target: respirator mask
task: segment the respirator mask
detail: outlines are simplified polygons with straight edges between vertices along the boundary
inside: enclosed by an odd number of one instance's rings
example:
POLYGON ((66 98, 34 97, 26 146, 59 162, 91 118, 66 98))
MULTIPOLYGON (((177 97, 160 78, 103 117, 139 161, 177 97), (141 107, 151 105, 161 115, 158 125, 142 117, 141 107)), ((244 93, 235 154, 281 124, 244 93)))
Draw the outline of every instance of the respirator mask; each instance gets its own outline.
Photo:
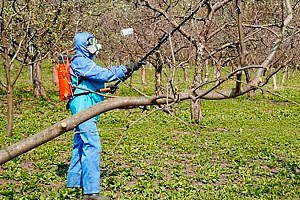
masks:
POLYGON ((93 54, 93 55, 98 53, 102 48, 101 44, 97 43, 97 39, 94 37, 92 37, 88 39, 87 42, 87 48, 90 53, 93 54))

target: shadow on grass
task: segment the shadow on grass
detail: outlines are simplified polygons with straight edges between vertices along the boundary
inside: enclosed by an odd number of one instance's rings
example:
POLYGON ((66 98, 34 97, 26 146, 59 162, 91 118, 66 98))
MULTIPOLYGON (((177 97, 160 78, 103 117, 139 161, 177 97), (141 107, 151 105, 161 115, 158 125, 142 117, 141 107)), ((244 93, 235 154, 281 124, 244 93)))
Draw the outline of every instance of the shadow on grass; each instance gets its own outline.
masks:
POLYGON ((59 176, 66 176, 69 166, 69 164, 63 163, 58 163, 54 165, 58 166, 57 167, 56 174, 59 176))
POLYGON ((14 200, 15 198, 15 192, 10 190, 8 191, 1 191, 0 194, 0 198, 3 199, 3 198, 9 200, 14 200))

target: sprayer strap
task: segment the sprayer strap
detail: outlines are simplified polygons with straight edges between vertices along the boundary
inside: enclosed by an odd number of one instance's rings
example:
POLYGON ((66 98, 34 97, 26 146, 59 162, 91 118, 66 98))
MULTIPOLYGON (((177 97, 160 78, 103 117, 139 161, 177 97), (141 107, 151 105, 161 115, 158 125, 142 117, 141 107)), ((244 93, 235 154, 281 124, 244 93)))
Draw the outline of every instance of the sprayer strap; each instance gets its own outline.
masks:
MULTIPOLYGON (((73 94, 73 98, 79 96, 89 94, 93 92, 82 92, 84 93, 77 94, 73 94)), ((66 105, 66 109, 69 109, 70 107, 70 103, 71 99, 69 99, 66 105)))
POLYGON ((93 93, 91 92, 82 92, 84 93, 74 94, 73 95, 74 97, 88 94, 93 93))

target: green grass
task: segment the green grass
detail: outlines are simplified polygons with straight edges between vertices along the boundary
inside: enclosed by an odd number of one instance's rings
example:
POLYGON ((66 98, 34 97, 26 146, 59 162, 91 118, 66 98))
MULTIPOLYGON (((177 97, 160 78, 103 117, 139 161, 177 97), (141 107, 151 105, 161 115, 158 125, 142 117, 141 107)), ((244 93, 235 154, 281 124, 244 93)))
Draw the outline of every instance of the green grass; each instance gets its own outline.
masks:
MULTIPOLYGON (((203 111, 203 121, 201 126, 195 125, 190 118, 189 109, 189 102, 183 102, 173 107, 174 117, 160 111, 155 111, 156 107, 149 107, 149 111, 142 113, 140 109, 128 110, 115 110, 102 115, 98 126, 102 142, 102 175, 101 188, 104 195, 117 199, 262 199, 300 199, 300 122, 299 106, 286 100, 287 98, 296 102, 300 103, 299 74, 287 80, 286 85, 276 92, 286 98, 279 97, 267 93, 261 94, 257 91, 257 96, 253 99, 249 99, 245 96, 234 99, 218 101, 202 101, 203 111), (135 123, 126 131, 121 130, 152 111, 155 113, 135 123)), ((0 167, 0 199, 81 199, 81 191, 76 189, 69 189, 65 187, 67 169, 71 153, 73 132, 69 132, 8 162, 0 167)), ((64 107, 64 103, 59 101, 57 90, 51 81, 50 69, 44 69, 44 78, 48 99, 34 99, 26 73, 21 77, 15 90, 15 101, 14 136, 8 137, 5 132, 6 120, 6 98, 4 90, 0 92, 0 145, 1 149, 43 129, 69 116, 69 112, 64 107)), ((117 94, 124 95, 136 95, 136 92, 122 86, 117 94)), ((145 90, 140 87, 136 80, 133 84, 147 94, 153 94, 153 82, 145 90)))

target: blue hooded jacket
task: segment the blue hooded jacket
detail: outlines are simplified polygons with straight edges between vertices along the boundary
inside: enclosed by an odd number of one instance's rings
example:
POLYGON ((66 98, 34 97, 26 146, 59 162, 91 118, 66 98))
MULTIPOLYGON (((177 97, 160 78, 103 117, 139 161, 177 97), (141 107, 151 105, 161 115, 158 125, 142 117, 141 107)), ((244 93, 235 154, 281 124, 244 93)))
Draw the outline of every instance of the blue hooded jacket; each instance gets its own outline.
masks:
MULTIPOLYGON (((89 52, 87 48, 87 43, 88 39, 94 37, 94 36, 89 33, 77 33, 74 40, 76 52, 71 62, 71 79, 72 85, 80 87, 73 89, 74 95, 70 102, 70 110, 72 115, 80 112, 103 100, 103 96, 95 93, 87 93, 87 91, 80 88, 96 91, 105 87, 105 83, 108 82, 124 78, 127 70, 125 66, 113 67, 109 69, 100 67, 92 60, 94 55, 89 52)), ((72 154, 67 176, 67 187, 83 187, 83 194, 98 194, 100 191, 100 165, 101 145, 99 135, 96 124, 100 116, 96 116, 76 126, 75 130, 72 154)))
MULTIPOLYGON (((73 86, 78 86, 78 87, 90 90, 97 91, 100 89, 105 87, 105 83, 121 79, 123 79, 127 70, 125 66, 113 67, 109 69, 107 68, 103 68, 97 65, 93 60, 94 55, 89 52, 87 48, 87 43, 88 39, 95 37, 91 34, 86 32, 76 33, 76 35, 74 38, 74 43, 76 52, 71 62, 71 72, 70 70, 71 77, 71 81, 73 86)), ((75 96, 79 94, 85 93, 88 91, 77 88, 73 90, 75 96)), ((103 97, 97 94, 92 95, 99 96, 102 101, 103 97)))

